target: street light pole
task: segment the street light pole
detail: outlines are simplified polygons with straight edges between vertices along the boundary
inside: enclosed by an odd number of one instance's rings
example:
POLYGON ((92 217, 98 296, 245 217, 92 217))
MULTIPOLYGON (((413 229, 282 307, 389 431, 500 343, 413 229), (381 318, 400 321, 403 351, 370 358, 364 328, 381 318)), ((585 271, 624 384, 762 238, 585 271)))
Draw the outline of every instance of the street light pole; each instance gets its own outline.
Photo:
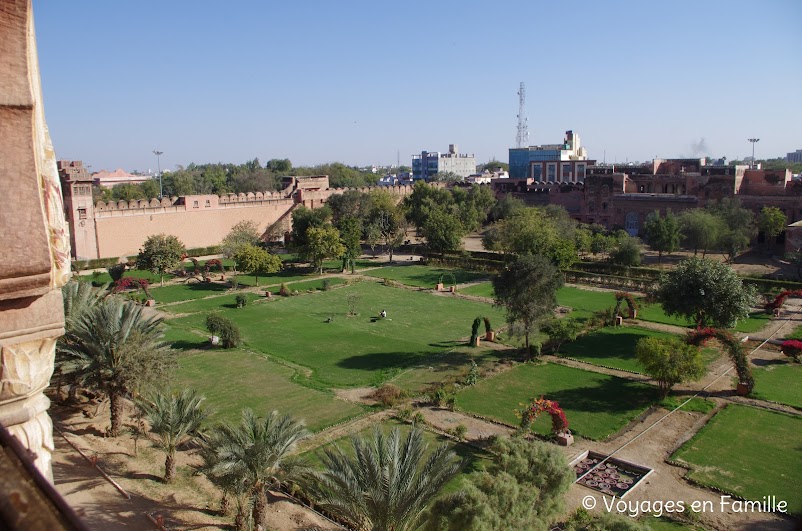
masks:
POLYGON ((157 157, 157 163, 159 179, 159 184, 160 188, 159 199, 162 199, 163 195, 162 180, 162 176, 160 168, 160 157, 163 153, 164 152, 158 150, 154 150, 153 152, 157 157))
POLYGON ((758 138, 749 138, 748 141, 753 144, 752 145, 752 157, 751 166, 753 170, 755 166, 755 144, 761 140, 758 138))

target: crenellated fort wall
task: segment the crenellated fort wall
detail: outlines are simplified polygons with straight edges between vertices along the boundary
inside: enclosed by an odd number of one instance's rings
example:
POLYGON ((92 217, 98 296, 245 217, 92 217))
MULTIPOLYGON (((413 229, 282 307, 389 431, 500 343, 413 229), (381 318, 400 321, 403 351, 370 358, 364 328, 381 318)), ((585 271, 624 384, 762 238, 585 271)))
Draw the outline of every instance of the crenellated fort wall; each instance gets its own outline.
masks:
POLYGON ((66 216, 69 224, 73 243, 73 257, 77 259, 107 258, 137 255, 142 244, 149 236, 162 233, 176 235, 189 249, 219 244, 235 224, 244 221, 253 221, 266 236, 272 226, 280 235, 290 230, 292 209, 299 205, 314 209, 324 205, 332 195, 352 190, 367 192, 377 189, 384 190, 400 199, 412 193, 412 186, 329 189, 327 176, 303 177, 294 178, 289 186, 282 191, 215 195, 194 195, 159 199, 88 203, 80 198, 89 199, 91 188, 87 183, 81 163, 76 161, 58 161, 64 187, 66 216))

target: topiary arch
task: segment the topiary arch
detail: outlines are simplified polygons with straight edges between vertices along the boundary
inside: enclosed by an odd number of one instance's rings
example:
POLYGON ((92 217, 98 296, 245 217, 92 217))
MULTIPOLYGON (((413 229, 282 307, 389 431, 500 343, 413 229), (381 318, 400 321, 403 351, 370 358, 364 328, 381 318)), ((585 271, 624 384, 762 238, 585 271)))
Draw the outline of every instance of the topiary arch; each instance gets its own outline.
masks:
POLYGON ((790 297, 797 297, 802 298, 802 288, 797 290, 785 290, 780 293, 775 297, 774 301, 768 304, 766 309, 768 313, 771 313, 772 311, 781 309, 786 299, 790 297))
POLYGON ((629 318, 633 319, 637 316, 636 312, 637 308, 633 296, 627 292, 619 291, 615 293, 616 303, 615 310, 613 316, 614 318, 618 317, 620 308, 623 302, 626 301, 629 311, 629 318))
POLYGON ((213 267, 219 267, 221 274, 223 280, 225 280, 225 270, 221 260, 217 259, 211 259, 206 261, 204 268, 204 277, 207 281, 209 278, 209 273, 213 267))
POLYGON ((750 394, 754 387, 755 383, 748 360, 746 352, 740 340, 728 331, 710 327, 705 328, 698 328, 690 332, 686 342, 696 346, 703 346, 709 339, 716 338, 725 346, 737 372, 740 384, 744 386, 745 390, 745 394, 750 394))
POLYGON ((542 396, 536 399, 528 406, 517 412, 521 419, 521 428, 526 430, 530 429, 532 424, 538 417, 542 413, 548 413, 552 419, 552 434, 559 435, 568 432, 568 422, 564 412, 556 401, 546 399, 542 396))
POLYGON ((438 285, 443 285, 443 281, 445 276, 449 276, 451 279, 452 284, 451 284, 456 290, 456 280, 454 275, 450 272, 445 272, 440 275, 438 282, 438 285))

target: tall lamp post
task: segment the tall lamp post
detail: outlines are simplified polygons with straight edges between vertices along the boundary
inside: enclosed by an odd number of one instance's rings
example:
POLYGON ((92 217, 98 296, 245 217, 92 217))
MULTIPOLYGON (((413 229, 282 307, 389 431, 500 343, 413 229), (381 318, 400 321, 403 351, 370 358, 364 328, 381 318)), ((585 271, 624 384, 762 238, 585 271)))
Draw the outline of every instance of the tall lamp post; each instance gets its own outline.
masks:
POLYGON ((753 144, 752 145, 752 157, 751 166, 753 170, 755 166, 755 144, 761 140, 758 138, 749 138, 748 141, 753 144))
POLYGON ((157 157, 157 163, 159 179, 159 184, 160 188, 159 199, 161 200, 163 196, 162 180, 162 176, 160 168, 160 157, 163 153, 164 152, 158 150, 154 150, 153 152, 157 157))

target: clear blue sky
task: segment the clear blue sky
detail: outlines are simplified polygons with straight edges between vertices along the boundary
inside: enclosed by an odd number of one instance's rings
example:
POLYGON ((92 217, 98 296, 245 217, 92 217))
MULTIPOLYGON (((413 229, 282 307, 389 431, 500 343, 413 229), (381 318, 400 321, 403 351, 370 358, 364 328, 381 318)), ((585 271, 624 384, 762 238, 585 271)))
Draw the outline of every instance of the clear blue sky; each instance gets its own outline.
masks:
POLYGON ((692 0, 611 2, 481 1, 380 2, 372 1, 187 1, 33 0, 47 120, 59 158, 84 160, 95 172, 101 168, 156 169, 155 148, 161 149, 164 169, 193 162, 243 162, 250 159, 290 158, 296 166, 338 161, 351 165, 392 164, 400 150, 402 165, 422 150, 445 151, 452 142, 482 162, 494 157, 505 162, 516 135, 519 82, 526 82, 530 144, 559 143, 568 128, 578 133, 592 158, 622 161, 695 155, 691 145, 705 138, 705 155, 741 158, 752 153, 747 137, 759 137, 757 157, 781 156, 802 146, 802 3, 798 0, 692 0))

